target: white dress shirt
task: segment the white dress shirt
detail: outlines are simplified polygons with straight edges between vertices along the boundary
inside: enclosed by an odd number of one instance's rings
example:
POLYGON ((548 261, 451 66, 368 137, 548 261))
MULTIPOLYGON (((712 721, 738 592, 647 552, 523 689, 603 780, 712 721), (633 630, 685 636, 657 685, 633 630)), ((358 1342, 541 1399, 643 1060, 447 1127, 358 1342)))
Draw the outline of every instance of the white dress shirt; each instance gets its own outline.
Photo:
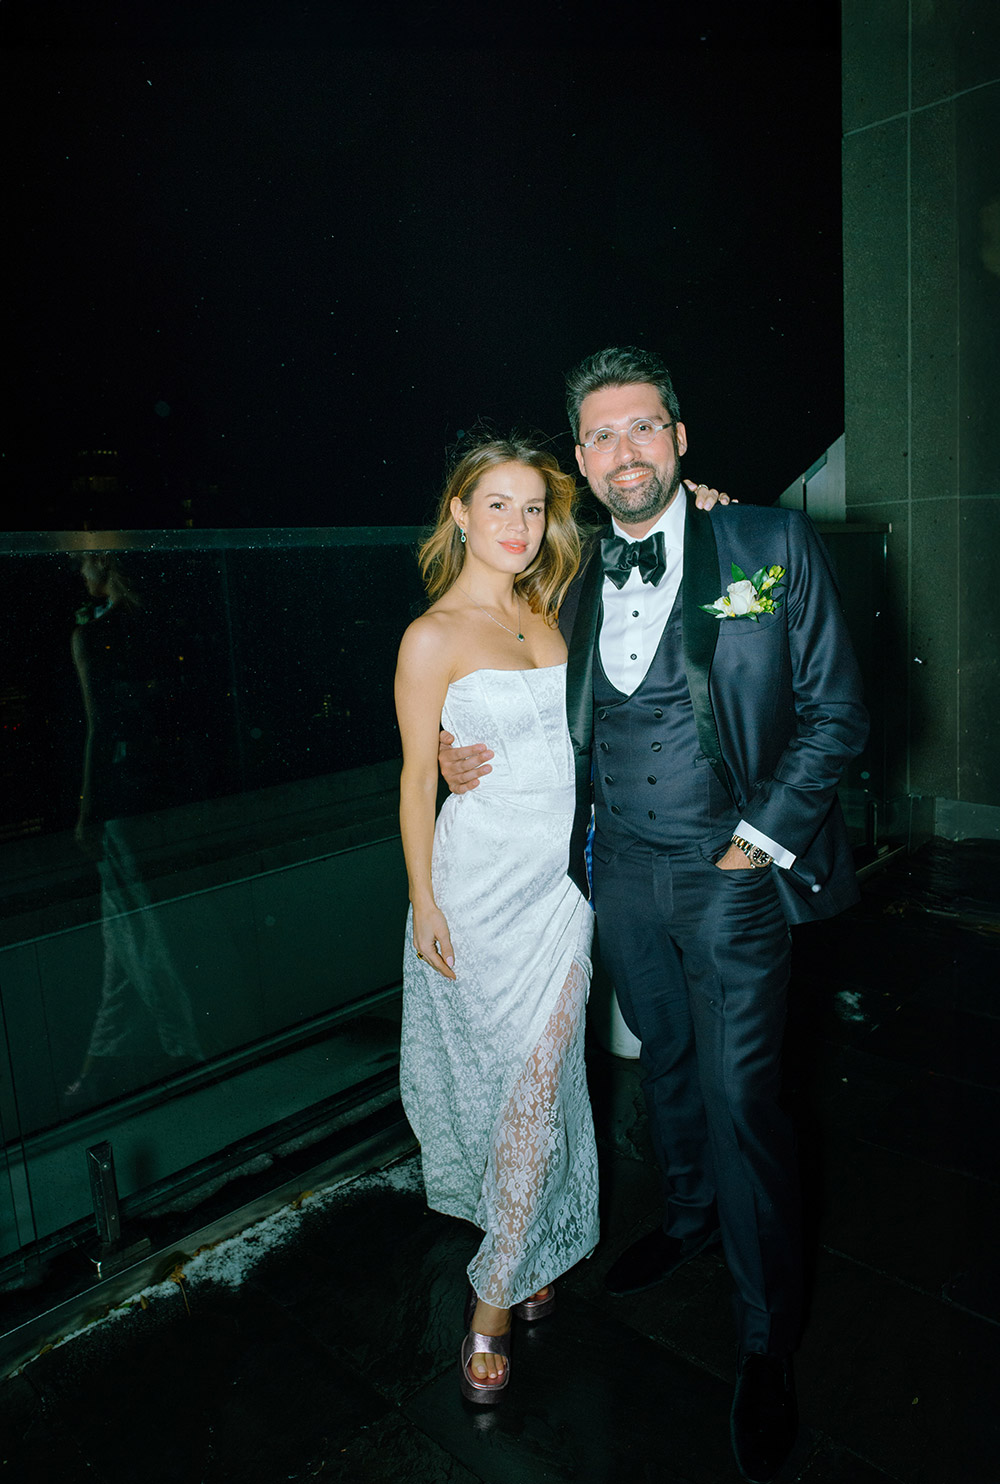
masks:
MULTIPOLYGON (((648 533, 663 532, 667 571, 657 585, 642 582, 638 567, 633 567, 621 589, 605 575, 602 588, 603 614, 599 636, 599 649, 602 666, 610 682, 625 695, 631 695, 642 682, 651 664, 677 596, 682 577, 684 529, 687 503, 682 488, 648 533)), ((788 868, 794 863, 796 856, 742 819, 734 832, 771 855, 778 866, 788 868)), ((639 539, 629 534, 612 518, 613 531, 628 543, 639 539)), ((694 518, 706 518, 700 511, 694 518)))

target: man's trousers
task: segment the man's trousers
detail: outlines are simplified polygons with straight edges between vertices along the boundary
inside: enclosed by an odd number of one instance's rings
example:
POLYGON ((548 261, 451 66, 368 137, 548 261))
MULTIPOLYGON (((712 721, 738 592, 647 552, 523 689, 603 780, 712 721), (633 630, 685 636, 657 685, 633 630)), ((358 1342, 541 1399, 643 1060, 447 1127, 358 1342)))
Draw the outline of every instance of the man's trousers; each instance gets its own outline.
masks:
POLYGON ((802 1258, 800 1201, 792 1127, 779 1102, 791 938, 772 878, 778 867, 722 871, 714 864, 729 839, 668 851, 599 835, 594 840, 594 890, 600 956, 615 985, 623 1018, 642 1043, 641 1062, 652 1136, 666 1191, 666 1232, 681 1240, 709 1234, 718 1218, 727 1262, 734 1281, 737 1330, 743 1350, 785 1355, 797 1345, 801 1319, 802 1258))

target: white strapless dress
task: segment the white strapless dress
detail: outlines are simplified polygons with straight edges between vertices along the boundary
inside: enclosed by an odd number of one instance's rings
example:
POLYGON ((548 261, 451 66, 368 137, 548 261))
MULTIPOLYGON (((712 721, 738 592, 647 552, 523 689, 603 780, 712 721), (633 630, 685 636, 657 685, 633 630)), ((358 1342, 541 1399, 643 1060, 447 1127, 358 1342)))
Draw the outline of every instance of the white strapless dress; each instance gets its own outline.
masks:
POLYGON ((405 944, 401 1085, 403 1105, 420 1144, 428 1203, 433 1209, 468 1220, 482 1229, 485 1237, 467 1271, 477 1294, 491 1304, 508 1308, 535 1293, 593 1250, 598 1237, 596 1148, 584 1066, 584 1017, 590 977, 591 909, 566 873, 574 800, 573 760, 565 713, 565 665, 525 671, 479 670, 450 685, 441 722, 461 746, 482 740, 494 751, 492 770, 471 793, 447 797, 436 824, 432 868, 435 897, 450 926, 457 979, 450 982, 416 958, 409 922, 405 944))

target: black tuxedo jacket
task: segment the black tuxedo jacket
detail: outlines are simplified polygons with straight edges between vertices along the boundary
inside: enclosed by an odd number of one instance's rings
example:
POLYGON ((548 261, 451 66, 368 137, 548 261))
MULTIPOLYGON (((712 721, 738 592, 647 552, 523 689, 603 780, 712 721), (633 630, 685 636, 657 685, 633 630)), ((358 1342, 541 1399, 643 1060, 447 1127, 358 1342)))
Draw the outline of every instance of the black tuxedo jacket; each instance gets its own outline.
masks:
MULTIPOLYGON (((828 556, 809 519, 800 512, 741 505, 717 506, 706 516, 687 495, 681 600, 685 667, 702 751, 732 797, 739 816, 797 856, 790 870, 774 868, 785 917, 794 922, 833 915, 858 898, 854 869, 836 789, 848 761, 863 748, 869 730, 859 675, 828 556), (749 577, 761 567, 784 566, 779 612, 758 618, 717 619, 699 609, 727 592, 733 562, 749 577)), ((589 544, 560 614, 560 627, 568 642, 567 711, 576 764, 577 804, 569 873, 587 891, 583 849, 591 808, 591 775, 593 670, 603 579, 598 539, 589 544)))

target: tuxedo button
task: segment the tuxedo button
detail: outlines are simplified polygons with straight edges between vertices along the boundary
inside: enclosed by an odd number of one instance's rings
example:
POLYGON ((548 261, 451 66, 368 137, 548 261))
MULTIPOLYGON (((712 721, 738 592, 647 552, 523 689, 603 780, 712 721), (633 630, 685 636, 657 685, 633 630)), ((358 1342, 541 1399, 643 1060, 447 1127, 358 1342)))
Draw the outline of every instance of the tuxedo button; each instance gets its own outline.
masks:
POLYGON ((602 741, 600 744, 600 750, 605 753, 609 752, 609 744, 602 741))
POLYGON ((656 776, 648 775, 647 779, 648 783, 652 785, 656 783, 656 776))
POLYGON ((811 887, 811 891, 814 893, 817 893, 822 889, 818 883, 814 883, 811 887))
POLYGON ((615 780, 612 776, 608 776, 606 775, 604 779, 605 783, 609 785, 613 784, 615 780))
POLYGON ((654 719, 661 719, 663 715, 662 709, 656 708, 653 712, 654 719))
POLYGON ((662 748, 662 744, 659 742, 654 742, 651 746, 651 750, 655 752, 659 752, 662 748))
POLYGON ((600 709, 597 714, 598 715, 598 719, 602 720, 606 719, 607 715, 607 709, 600 709))
POLYGON ((610 808, 610 812, 615 815, 620 815, 621 811, 619 807, 611 804, 610 808))
POLYGON ((648 811, 648 816, 650 819, 655 821, 656 815, 654 811, 648 811))

